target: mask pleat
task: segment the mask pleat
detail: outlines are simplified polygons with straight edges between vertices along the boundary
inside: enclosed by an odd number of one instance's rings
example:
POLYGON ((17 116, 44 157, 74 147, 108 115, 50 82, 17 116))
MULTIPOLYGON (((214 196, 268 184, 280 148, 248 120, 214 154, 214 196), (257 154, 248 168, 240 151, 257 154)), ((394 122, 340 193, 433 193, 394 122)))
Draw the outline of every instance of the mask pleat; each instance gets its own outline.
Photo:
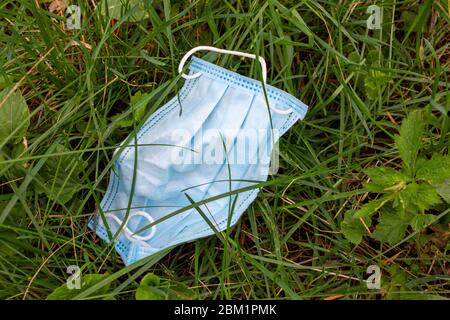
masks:
MULTIPOLYGON (((173 166, 176 170, 171 172, 171 178, 167 185, 166 194, 171 195, 170 201, 178 203, 188 200, 181 189, 193 188, 186 191, 195 201, 203 200, 209 187, 209 183, 214 180, 222 169, 225 162, 225 151, 223 146, 223 142, 228 142, 227 148, 232 148, 234 137, 239 131, 247 116, 251 107, 254 97, 254 93, 237 89, 233 87, 228 87, 222 98, 215 104, 214 109, 204 123, 201 129, 197 131, 191 140, 191 148, 196 151, 195 155, 199 155, 204 157, 186 159, 182 159, 186 161, 180 165, 173 166), (218 152, 213 156, 205 156, 205 150, 218 152), (198 174, 200 169, 203 174, 198 174), (224 136, 228 134, 228 138, 224 136)), ((161 228, 166 228, 170 225, 172 232, 176 235, 183 224, 190 215, 197 211, 194 209, 182 213, 166 222, 161 222, 161 228)), ((156 235, 151 242, 154 245, 159 245, 159 238, 164 237, 156 235)), ((158 204, 158 201, 148 201, 150 205, 158 204)), ((190 204, 186 201, 186 205, 190 204)))
MULTIPOLYGON (((197 80, 192 80, 195 84, 193 89, 194 95, 187 95, 181 102, 182 113, 179 117, 180 106, 177 97, 168 102, 164 108, 173 105, 164 116, 154 120, 150 125, 144 124, 142 133, 138 137, 137 153, 134 146, 127 147, 128 151, 118 164, 119 178, 122 182, 114 200, 109 206, 113 209, 119 209, 114 213, 122 219, 124 218, 133 181, 133 174, 136 154, 137 154, 135 184, 132 207, 144 207, 147 212, 151 212, 155 220, 174 210, 173 208, 186 206, 186 199, 173 199, 169 201, 149 202, 147 198, 167 198, 167 194, 164 190, 171 178, 170 160, 175 148, 179 150, 179 146, 183 146, 183 142, 175 141, 173 131, 167 129, 173 127, 181 131, 189 132, 199 130, 225 92, 227 88, 204 78, 197 80), (121 195, 126 196, 127 200, 121 201, 121 195), (162 146, 147 146, 150 144, 159 144, 162 146)), ((147 221, 141 217, 136 217, 130 223, 131 229, 136 231, 146 226, 147 221)), ((111 230, 117 231, 118 226, 111 224, 111 230)), ((170 223, 175 223, 171 219, 170 223)))
POLYGON ((169 182, 172 162, 170 161, 173 156, 174 152, 179 151, 184 146, 189 143, 189 139, 185 141, 177 139, 177 134, 174 130, 188 133, 199 130, 206 119, 213 110, 215 105, 222 97, 227 87, 221 86, 214 82, 208 81, 204 78, 200 78, 194 90, 195 94, 188 95, 181 103, 183 110, 181 116, 177 116, 180 110, 179 105, 175 107, 164 117, 160 120, 155 122, 150 128, 144 130, 144 134, 138 139, 139 146, 136 153, 133 148, 122 161, 121 166, 121 179, 123 179, 123 185, 131 190, 132 178, 135 165, 135 156, 138 155, 136 173, 135 194, 157 199, 161 197, 167 198, 164 190, 169 182))
MULTIPOLYGON (((230 191, 230 183, 231 185, 231 191, 248 186, 253 185, 255 182, 247 182, 241 180, 266 181, 268 167, 270 163, 270 159, 274 140, 272 138, 273 133, 272 129, 278 130, 286 120, 288 116, 271 113, 272 123, 271 127, 269 115, 264 95, 255 95, 255 96, 245 120, 241 123, 241 127, 236 137, 230 142, 231 148, 227 149, 229 156, 229 166, 226 162, 221 166, 214 178, 206 185, 199 188, 202 192, 192 192, 192 197, 197 201, 223 194, 230 191)), ((229 209, 236 196, 243 200, 251 192, 249 191, 231 197, 227 196, 208 203, 201 208, 214 225, 221 224, 217 226, 221 231, 226 225, 226 221, 229 216, 229 209)), ((198 215, 190 221, 191 228, 209 231, 203 217, 198 215)), ((184 221, 181 221, 180 226, 182 226, 184 221)), ((235 203, 239 204, 239 200, 235 203)))
MULTIPOLYGON (((244 119, 239 123, 239 127, 234 136, 228 136, 227 151, 228 159, 221 164, 213 177, 203 185, 197 188, 190 190, 189 194, 194 200, 198 201, 222 194, 230 191, 230 185, 231 183, 231 190, 235 190, 239 183, 234 179, 242 179, 245 163, 251 160, 250 158, 254 157, 257 150, 250 151, 255 145, 250 141, 245 141, 247 135, 251 141, 258 130, 265 127, 265 122, 263 117, 264 111, 258 103, 257 95, 253 95, 249 110, 244 119), (255 128, 246 128, 246 123, 250 122, 255 116, 261 119, 257 124, 261 127, 255 128)), ((228 212, 227 208, 233 199, 227 196, 203 205, 201 208, 214 225, 218 224, 222 220, 224 215, 227 216, 228 212)), ((208 224, 194 209, 189 213, 194 215, 190 222, 193 228, 200 228, 208 224)))

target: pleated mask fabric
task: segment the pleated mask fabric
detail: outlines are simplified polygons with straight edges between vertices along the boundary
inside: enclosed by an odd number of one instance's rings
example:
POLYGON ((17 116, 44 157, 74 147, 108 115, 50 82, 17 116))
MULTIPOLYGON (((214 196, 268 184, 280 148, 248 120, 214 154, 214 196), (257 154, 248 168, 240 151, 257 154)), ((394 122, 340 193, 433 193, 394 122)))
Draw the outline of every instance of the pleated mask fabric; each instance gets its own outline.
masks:
POLYGON ((267 180, 274 143, 297 121, 304 118, 308 107, 295 97, 270 85, 266 85, 266 96, 261 82, 239 74, 196 57, 192 57, 186 81, 176 96, 150 116, 137 133, 133 133, 125 148, 124 143, 111 171, 108 187, 100 205, 100 210, 89 220, 89 227, 107 242, 113 241, 126 266, 172 246, 211 235, 234 225, 257 196, 259 189, 253 185, 267 180), (111 236, 117 235, 113 240, 108 234, 108 228, 111 236))

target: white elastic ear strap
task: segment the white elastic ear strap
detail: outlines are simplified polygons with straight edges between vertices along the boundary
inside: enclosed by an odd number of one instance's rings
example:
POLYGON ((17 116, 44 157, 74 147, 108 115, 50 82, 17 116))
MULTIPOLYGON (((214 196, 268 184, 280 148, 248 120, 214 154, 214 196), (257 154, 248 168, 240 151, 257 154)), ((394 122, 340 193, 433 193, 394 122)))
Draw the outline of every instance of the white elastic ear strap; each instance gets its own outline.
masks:
MULTIPOLYGON (((196 73, 191 75, 187 75, 183 73, 183 69, 185 64, 192 54, 198 51, 206 50, 226 54, 230 54, 249 58, 256 59, 256 55, 243 52, 230 50, 220 49, 215 47, 207 46, 199 46, 195 47, 186 53, 181 60, 178 67, 178 71, 181 76, 186 79, 193 79, 199 77, 201 74, 201 72, 196 73)), ((261 66, 263 81, 266 86, 267 82, 267 67, 264 58, 258 57, 259 63, 260 61, 261 66)), ((273 106, 270 106, 270 109, 279 114, 290 114, 293 110, 292 108, 284 109, 286 110, 279 109, 273 106)))
MULTIPOLYGON (((143 211, 138 211, 136 212, 130 213, 127 221, 123 227, 122 229, 127 237, 131 240, 138 240, 145 241, 150 239, 154 235, 156 231, 156 227, 154 226, 151 227, 150 232, 147 236, 140 236, 136 234, 129 229, 127 225, 132 217, 138 216, 142 216, 143 217, 149 221, 149 224, 154 222, 154 219, 147 213, 143 211)), ((116 216, 110 213, 104 215, 107 217, 112 219, 117 223, 120 225, 124 224, 122 220, 116 216)))
MULTIPOLYGON (((211 51, 224 54, 228 54, 240 56, 249 58, 256 59, 256 55, 237 51, 221 49, 215 47, 209 46, 197 46, 192 49, 185 54, 181 60, 178 67, 178 71, 184 79, 193 79, 199 77, 201 74, 201 72, 191 75, 187 75, 182 72, 185 64, 192 54, 198 51, 206 50, 207 51, 211 51)), ((267 82, 267 67, 264 58, 259 57, 259 61, 261 65, 263 81, 265 85, 267 82)))

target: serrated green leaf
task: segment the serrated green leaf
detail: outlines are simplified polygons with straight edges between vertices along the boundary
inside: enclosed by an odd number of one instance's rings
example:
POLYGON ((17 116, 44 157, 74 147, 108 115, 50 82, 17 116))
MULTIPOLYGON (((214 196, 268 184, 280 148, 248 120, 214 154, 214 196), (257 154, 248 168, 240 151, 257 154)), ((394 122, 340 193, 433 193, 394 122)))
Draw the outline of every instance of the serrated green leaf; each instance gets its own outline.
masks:
POLYGON ((30 115, 28 107, 24 98, 20 92, 18 91, 11 93, 10 94, 11 88, 5 88, 0 93, 0 143, 4 142, 7 138, 9 143, 16 143, 21 141, 27 132, 30 122, 30 115))
POLYGON ((450 203, 450 179, 448 179, 442 183, 438 184, 433 184, 433 185, 438 193, 444 200, 445 202, 450 203))
POLYGON ((419 111, 412 111, 403 121, 400 128, 400 135, 396 135, 394 139, 399 153, 403 161, 403 166, 408 174, 408 175, 412 177, 415 175, 416 165, 416 161, 418 153, 420 148, 424 127, 423 114, 419 111))
POLYGON ((386 196, 386 195, 376 200, 372 200, 369 202, 363 205, 359 210, 355 212, 354 217, 359 219, 360 218, 366 218, 371 216, 375 213, 381 208, 388 202, 393 198, 390 196, 386 196))
POLYGON ((429 209, 433 206, 441 202, 439 195, 433 186, 427 184, 423 184, 411 183, 406 186, 406 188, 400 192, 400 196, 399 198, 404 210, 424 212, 424 211, 429 209))
POLYGON ((430 183, 440 183, 450 178, 450 155, 435 155, 429 160, 419 158, 417 162, 417 166, 416 179, 426 181, 430 183))
POLYGON ((366 186, 371 192, 377 192, 381 193, 386 192, 393 192, 402 190, 406 185, 409 180, 408 176, 407 176, 401 172, 391 168, 385 167, 372 167, 364 170, 371 180, 366 186))
POLYGON ((148 273, 141 281, 140 285, 137 289, 135 294, 136 300, 167 300, 194 299, 195 295, 193 291, 183 284, 178 282, 170 281, 166 279, 162 279, 156 275, 152 273, 148 273))
MULTIPOLYGON (((91 287, 108 277, 108 274, 89 274, 81 276, 80 289, 71 289, 65 284, 55 289, 47 298, 47 300, 69 300, 73 298, 90 287, 91 287)), ((93 296, 97 296, 106 295, 109 290, 110 284, 107 284, 92 294, 93 296)))
POLYGON ((369 50, 366 56, 366 62, 365 60, 366 68, 366 73, 364 79, 364 90, 366 95, 369 99, 374 100, 379 97, 379 93, 383 91, 390 79, 387 73, 379 70, 382 65, 383 56, 379 50, 369 50))
POLYGON ((344 214, 344 218, 341 222, 340 227, 341 225, 341 232, 345 235, 346 239, 355 244, 359 244, 361 241, 366 229, 364 224, 368 227, 370 227, 371 223, 370 217, 366 217, 363 219, 354 217, 354 211, 350 210, 344 214))
POLYGON ((414 231, 421 231, 427 226, 433 222, 436 219, 435 215, 419 213, 421 214, 416 214, 412 219, 410 224, 414 231))
POLYGON ((379 92, 382 92, 388 83, 389 82, 389 78, 387 74, 378 70, 370 70, 367 74, 364 79, 364 86, 365 92, 368 98, 372 100, 374 100, 378 98, 379 94, 379 92))
POLYGON ((395 210, 392 208, 385 207, 380 213, 379 222, 373 234, 374 238, 380 241, 386 242, 392 245, 397 243, 402 240, 405 236, 406 230, 411 221, 413 217, 411 213, 404 211, 395 210))
POLYGON ((380 65, 380 59, 384 58, 383 57, 382 54, 379 50, 373 49, 372 49, 368 51, 366 55, 366 65, 368 66, 379 67, 380 65))

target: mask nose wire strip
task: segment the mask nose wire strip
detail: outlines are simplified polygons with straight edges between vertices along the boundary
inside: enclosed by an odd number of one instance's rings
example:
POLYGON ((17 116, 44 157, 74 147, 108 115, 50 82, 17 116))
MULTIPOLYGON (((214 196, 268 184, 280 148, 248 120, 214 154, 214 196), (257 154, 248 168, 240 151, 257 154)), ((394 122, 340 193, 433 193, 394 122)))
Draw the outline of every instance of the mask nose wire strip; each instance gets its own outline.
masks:
MULTIPOLYGON (((179 64, 178 69, 178 73, 185 79, 194 79, 200 76, 201 72, 190 75, 183 73, 183 69, 185 64, 192 54, 198 51, 206 50, 207 51, 211 51, 224 54, 228 54, 245 57, 249 58, 256 59, 256 55, 248 53, 237 51, 221 49, 215 47, 209 46, 197 46, 188 51, 182 58, 179 64)), ((266 86, 267 80, 267 67, 264 58, 258 56, 258 59, 261 65, 263 81, 266 86)), ((279 109, 273 106, 269 106, 275 113, 284 114, 288 114, 294 111, 290 108, 285 110, 279 109)))
MULTIPOLYGON (((127 223, 124 226, 122 230, 124 231, 128 239, 133 240, 137 240, 146 241, 153 237, 156 231, 156 226, 154 225, 152 226, 150 230, 151 230, 149 234, 145 236, 140 236, 131 231, 127 226, 132 217, 141 216, 148 220, 149 224, 154 222, 154 219, 147 213, 143 211, 138 211, 136 212, 131 212, 129 215, 127 223)), ((120 225, 124 224, 122 220, 116 216, 110 213, 104 215, 107 217, 112 219, 117 223, 120 225)))

